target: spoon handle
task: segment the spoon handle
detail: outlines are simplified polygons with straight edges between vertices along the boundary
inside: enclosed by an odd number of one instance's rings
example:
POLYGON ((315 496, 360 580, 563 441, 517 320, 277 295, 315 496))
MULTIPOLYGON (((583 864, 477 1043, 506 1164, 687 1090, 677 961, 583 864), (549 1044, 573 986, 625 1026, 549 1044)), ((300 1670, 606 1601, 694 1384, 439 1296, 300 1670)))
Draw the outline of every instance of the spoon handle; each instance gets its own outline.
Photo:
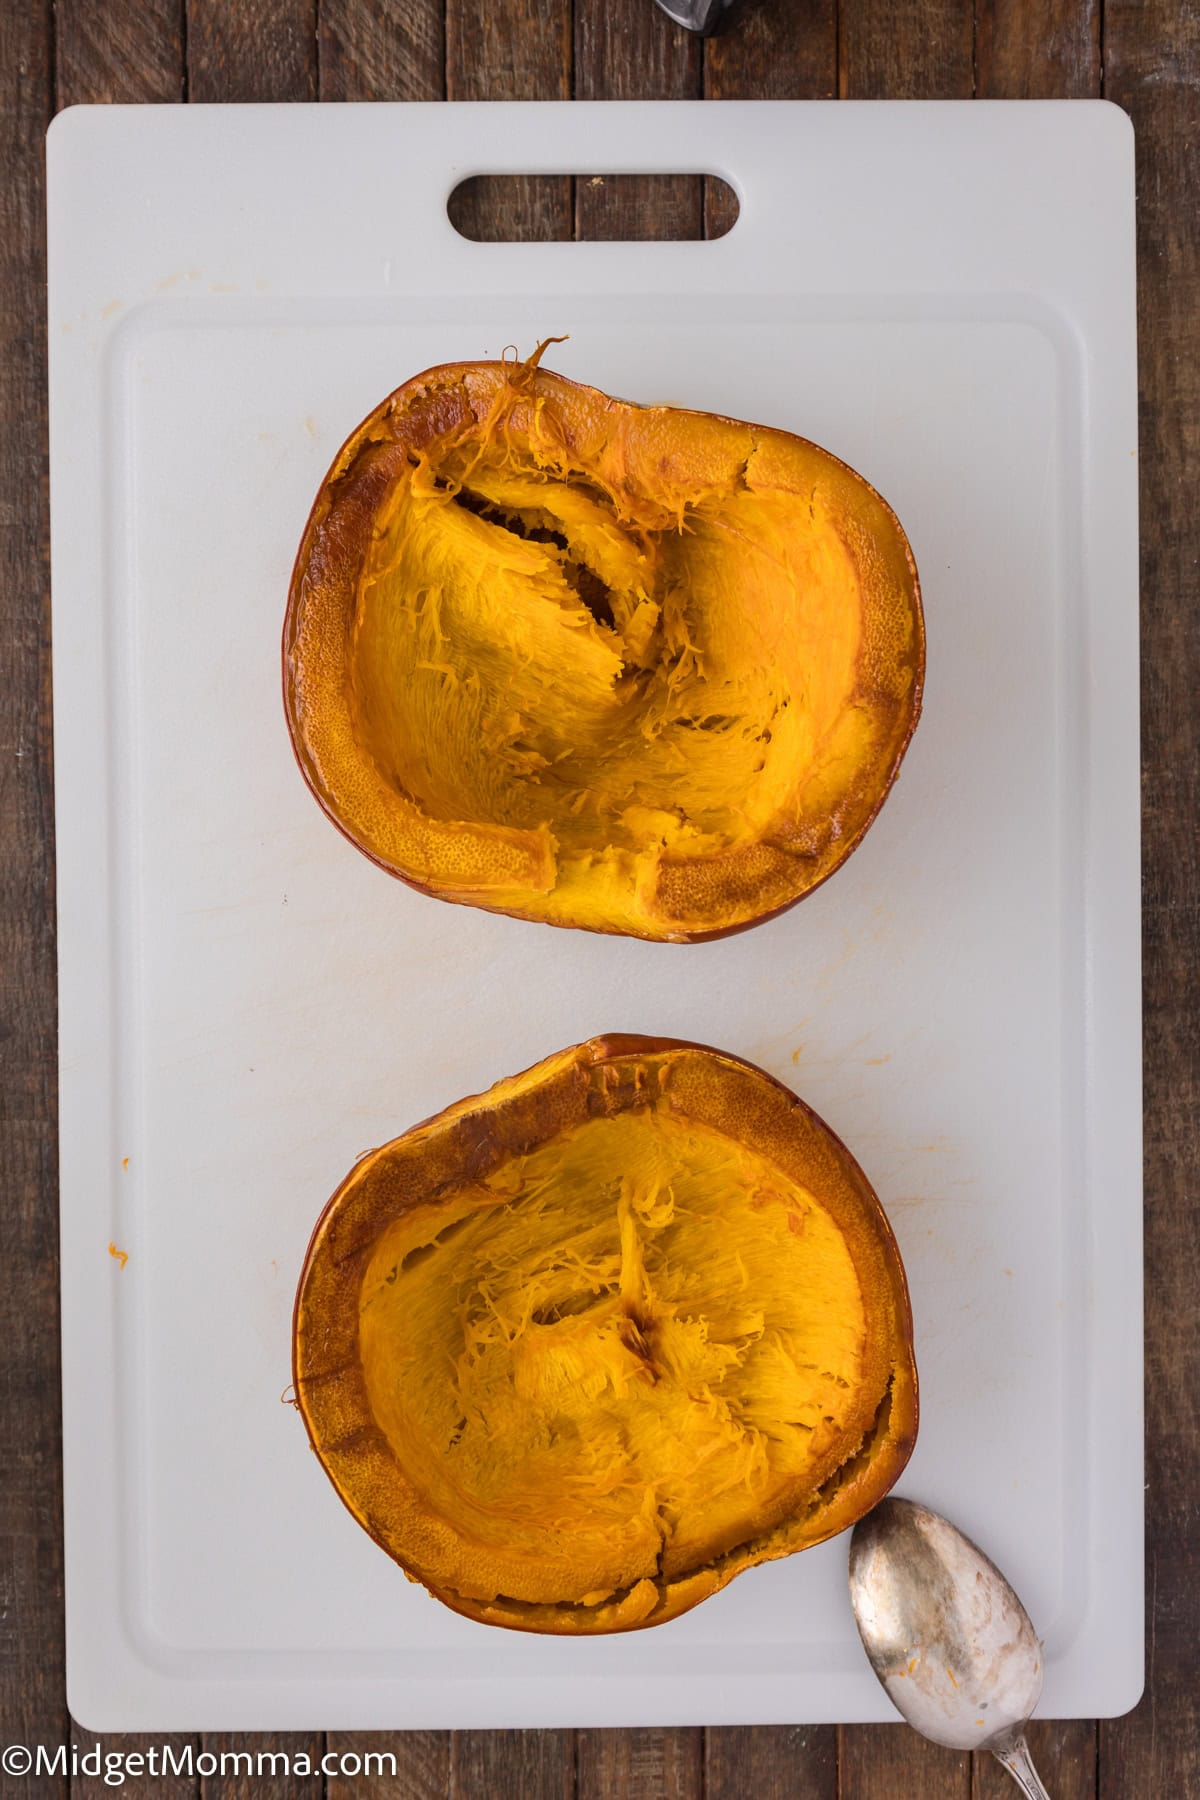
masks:
POLYGON ((1004 1749, 994 1748, 993 1753, 997 1760, 1009 1771, 1017 1785, 1029 1800, 1050 1800, 1032 1762, 1024 1736, 1019 1736, 1011 1745, 1004 1749))

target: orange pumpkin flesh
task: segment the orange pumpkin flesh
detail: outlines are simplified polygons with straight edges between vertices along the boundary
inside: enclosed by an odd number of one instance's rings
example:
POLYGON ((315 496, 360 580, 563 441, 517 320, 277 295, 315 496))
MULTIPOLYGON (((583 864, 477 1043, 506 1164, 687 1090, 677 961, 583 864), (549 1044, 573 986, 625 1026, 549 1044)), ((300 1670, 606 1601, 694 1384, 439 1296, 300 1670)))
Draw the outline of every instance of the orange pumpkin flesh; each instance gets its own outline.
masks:
POLYGON ((706 414, 626 404, 529 364, 453 363, 406 382, 351 435, 321 488, 297 558, 284 633, 285 710, 302 771, 330 817, 388 871, 439 897, 551 923, 681 942, 754 924, 809 892, 846 858, 881 806, 918 718, 925 653, 916 569, 898 519, 868 484, 831 455, 792 435, 706 414))
POLYGON ((422 1124, 359 1162, 325 1209, 310 1246, 296 1298, 294 1390, 313 1446, 348 1509, 405 1571, 453 1609, 484 1622, 540 1632, 597 1633, 655 1624, 688 1610, 749 1566, 810 1546, 851 1525, 884 1495, 904 1467, 916 1436, 917 1406, 909 1304, 900 1256, 875 1194, 842 1143, 793 1095, 757 1068, 716 1050, 651 1038, 607 1037, 569 1049, 422 1124))

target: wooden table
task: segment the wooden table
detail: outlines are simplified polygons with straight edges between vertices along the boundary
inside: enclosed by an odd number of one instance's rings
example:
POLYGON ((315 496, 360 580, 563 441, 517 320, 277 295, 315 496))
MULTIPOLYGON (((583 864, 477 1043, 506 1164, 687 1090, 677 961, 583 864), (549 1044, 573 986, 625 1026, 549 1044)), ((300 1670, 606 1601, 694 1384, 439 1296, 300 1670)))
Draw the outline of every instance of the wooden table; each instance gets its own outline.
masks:
MULTIPOLYGON (((703 46, 640 0, 194 0, 13 0, 0 6, 0 334, 0 985, 0 1136, 4 1232, 0 1276, 0 1744, 94 1743, 66 1714, 63 1667, 56 1173, 54 859, 47 539, 42 131, 57 108, 77 102, 323 101, 470 98, 1110 97, 1132 114, 1138 134, 1141 375, 1148 1461, 1148 1687, 1144 1702, 1125 1720, 1034 1725, 1030 1738, 1054 1800, 1200 1795, 1194 1614, 1200 1588, 1198 1235, 1188 1207, 1200 1170, 1200 746, 1200 507, 1190 481, 1200 460, 1200 12, 1187 0, 868 0, 755 0, 731 35, 703 46)), ((399 1773, 329 1781, 346 1800, 374 1792, 398 1800, 541 1800, 547 1796, 641 1800, 980 1800, 1015 1793, 991 1761, 934 1749, 900 1726, 203 1738, 196 1750, 392 1751, 399 1773)), ((697 179, 596 184, 543 178, 501 198, 479 190, 463 198, 460 219, 479 235, 696 235, 719 228, 721 200, 697 179)), ((253 1778, 229 1773, 144 1784, 157 1790, 317 1796, 321 1775, 253 1778)), ((69 1778, 3 1779, 3 1792, 60 1794, 69 1778)), ((71 1789, 104 1792, 100 1779, 78 1775, 71 1789)), ((106 1748, 145 1749, 147 1740, 107 1740, 106 1748)))

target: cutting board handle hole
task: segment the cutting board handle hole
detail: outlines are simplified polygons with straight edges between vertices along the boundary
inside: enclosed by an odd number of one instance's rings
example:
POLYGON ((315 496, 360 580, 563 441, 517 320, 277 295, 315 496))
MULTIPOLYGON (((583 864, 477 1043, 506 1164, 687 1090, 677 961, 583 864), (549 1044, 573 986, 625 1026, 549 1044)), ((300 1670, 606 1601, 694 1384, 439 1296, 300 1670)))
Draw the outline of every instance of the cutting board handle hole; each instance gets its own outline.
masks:
POLYGON ((740 205, 731 186, 717 175, 697 174, 545 175, 476 175, 456 185, 447 202, 448 217, 460 235, 474 242, 619 241, 680 241, 714 239, 724 236, 737 220, 740 205))

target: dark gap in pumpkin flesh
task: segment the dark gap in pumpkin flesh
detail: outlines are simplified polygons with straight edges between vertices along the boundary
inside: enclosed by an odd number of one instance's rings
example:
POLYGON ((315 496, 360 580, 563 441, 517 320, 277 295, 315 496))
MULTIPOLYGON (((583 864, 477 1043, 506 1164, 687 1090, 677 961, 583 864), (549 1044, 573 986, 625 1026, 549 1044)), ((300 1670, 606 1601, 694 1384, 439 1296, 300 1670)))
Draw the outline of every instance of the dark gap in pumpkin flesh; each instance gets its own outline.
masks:
MULTIPOLYGON (((461 488, 454 497, 455 503, 474 515, 522 540, 552 546, 563 554, 571 549, 567 536, 559 530, 527 520, 518 512, 502 508, 467 488, 461 488)), ((611 631, 617 628, 610 589, 600 576, 584 562, 564 554, 563 574, 584 606, 597 623, 611 631)))

